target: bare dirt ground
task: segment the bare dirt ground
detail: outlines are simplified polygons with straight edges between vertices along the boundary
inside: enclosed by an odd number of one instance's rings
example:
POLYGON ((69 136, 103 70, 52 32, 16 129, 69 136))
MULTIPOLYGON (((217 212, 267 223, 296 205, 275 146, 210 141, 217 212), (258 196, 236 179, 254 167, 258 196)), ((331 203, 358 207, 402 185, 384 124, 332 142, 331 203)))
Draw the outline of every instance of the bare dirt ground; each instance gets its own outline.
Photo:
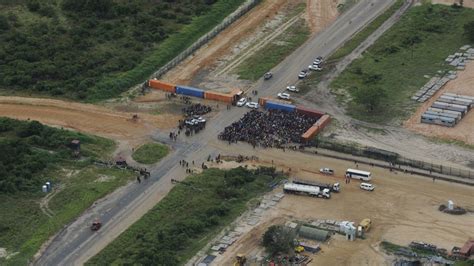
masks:
POLYGON ((137 145, 143 142, 154 130, 159 129, 165 130, 174 127, 178 119, 177 115, 164 114, 157 116, 143 113, 139 113, 139 119, 136 123, 130 119, 134 113, 117 111, 107 108, 94 105, 62 101, 60 100, 18 97, 0 97, 0 116, 4 116, 24 120, 35 120, 49 125, 73 129, 81 132, 93 134, 113 139, 131 146, 137 145))
MULTIPOLYGON (((458 4, 460 3, 460 0, 432 0, 431 2, 434 4, 438 4, 451 5, 455 3, 458 4)), ((474 0, 464 0, 463 6, 466 7, 470 8, 474 8, 474 0)))
POLYGON ((306 5, 307 5, 306 14, 306 18, 312 32, 316 33, 322 30, 336 19, 338 15, 337 5, 339 4, 340 0, 307 0, 306 5))
MULTIPOLYGON (((458 205, 474 210, 474 188, 431 179, 373 167, 360 165, 359 168, 373 172, 373 183, 376 187, 374 192, 363 191, 358 187, 359 182, 353 180, 350 184, 343 184, 343 174, 346 168, 355 167, 354 163, 288 151, 284 153, 278 150, 260 150, 258 155, 261 163, 268 165, 273 161, 277 168, 286 170, 291 167, 291 176, 330 183, 339 181, 342 187, 341 192, 332 194, 332 198, 328 200, 296 195, 286 195, 282 201, 265 213, 261 222, 248 233, 244 235, 226 251, 222 257, 218 257, 215 265, 231 265, 237 253, 242 253, 249 257, 261 254, 260 240, 267 227, 273 224, 281 224, 293 220, 329 219, 359 222, 364 218, 372 218, 373 225, 365 240, 358 239, 353 242, 346 241, 343 237, 334 237, 322 245, 322 252, 314 256, 311 265, 389 265, 388 257, 378 249, 380 241, 385 240, 401 245, 407 245, 412 241, 425 241, 450 250, 454 246, 462 246, 469 236, 474 236, 474 213, 458 216, 441 213, 437 209, 440 204, 447 204, 447 200, 451 199, 458 205), (337 172, 333 178, 316 174, 320 167, 331 167, 337 172)), ((277 188, 273 193, 281 192, 281 188, 277 188)))
MULTIPOLYGON (((162 79, 179 84, 191 84, 196 86, 202 84, 211 89, 223 91, 236 87, 243 88, 250 87, 250 83, 240 80, 229 72, 247 58, 256 53, 266 44, 272 41, 291 25, 297 21, 299 15, 284 20, 302 0, 295 1, 285 0, 268 0, 259 5, 228 28, 208 44, 199 50, 191 57, 166 74, 162 79)), ((338 16, 336 0, 306 0, 307 10, 304 16, 307 20, 313 33, 319 32, 332 22, 338 16)))
POLYGON ((471 96, 474 96, 474 61, 470 61, 466 66, 465 71, 459 71, 456 79, 450 81, 429 100, 422 105, 413 115, 410 119, 405 122, 404 126, 409 129, 424 135, 438 137, 445 139, 450 139, 462 141, 469 144, 474 144, 474 113, 471 109, 460 121, 456 126, 451 128, 435 125, 424 124, 420 122, 421 116, 443 93, 448 92, 471 96))

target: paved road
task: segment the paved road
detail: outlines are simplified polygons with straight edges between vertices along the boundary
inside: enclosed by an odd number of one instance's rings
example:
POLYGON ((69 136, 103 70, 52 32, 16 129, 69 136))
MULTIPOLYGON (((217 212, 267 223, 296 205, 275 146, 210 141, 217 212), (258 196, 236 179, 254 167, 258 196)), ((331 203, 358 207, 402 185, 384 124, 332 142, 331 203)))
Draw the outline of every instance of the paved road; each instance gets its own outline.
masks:
MULTIPOLYGON (((176 143, 170 143, 173 148, 173 152, 159 163, 151 172, 151 178, 140 184, 130 184, 97 202, 87 210, 75 221, 58 234, 46 248, 39 259, 33 264, 38 265, 81 265, 98 252, 136 221, 161 200, 171 190, 170 179, 181 179, 186 176, 185 171, 179 166, 178 161, 184 159, 191 161, 201 162, 210 154, 216 155, 219 151, 206 144, 211 140, 215 140, 216 136, 225 126, 238 119, 246 112, 245 108, 234 108, 229 111, 223 111, 216 115, 209 123, 205 131, 189 138, 182 139, 176 143), (99 218, 103 223, 103 227, 96 233, 91 232, 89 228, 90 224, 95 218, 99 218)), ((392 4, 396 0, 362 0, 341 16, 329 27, 323 32, 312 38, 281 63, 273 70, 274 78, 268 81, 260 80, 255 87, 259 92, 259 96, 273 96, 288 84, 296 83, 298 72, 309 65, 317 55, 327 56, 392 4)), ((168 142, 167 132, 159 132, 153 137, 157 140, 168 142)))

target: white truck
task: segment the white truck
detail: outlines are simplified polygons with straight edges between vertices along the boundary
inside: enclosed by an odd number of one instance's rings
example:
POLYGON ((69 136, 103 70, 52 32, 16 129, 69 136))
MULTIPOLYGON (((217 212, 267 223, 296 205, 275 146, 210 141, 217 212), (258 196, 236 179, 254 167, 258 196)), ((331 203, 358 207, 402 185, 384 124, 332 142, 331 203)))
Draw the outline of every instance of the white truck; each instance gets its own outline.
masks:
POLYGON ((285 193, 298 194, 306 194, 311 196, 324 198, 329 200, 330 196, 330 190, 326 188, 327 189, 320 189, 319 187, 315 186, 306 185, 291 183, 285 183, 283 189, 285 193))
POLYGON ((340 184, 338 183, 331 184, 312 181, 303 180, 299 179, 294 179, 292 182, 295 184, 297 184, 313 186, 319 187, 321 189, 326 189, 326 188, 330 190, 330 192, 340 192, 340 184))

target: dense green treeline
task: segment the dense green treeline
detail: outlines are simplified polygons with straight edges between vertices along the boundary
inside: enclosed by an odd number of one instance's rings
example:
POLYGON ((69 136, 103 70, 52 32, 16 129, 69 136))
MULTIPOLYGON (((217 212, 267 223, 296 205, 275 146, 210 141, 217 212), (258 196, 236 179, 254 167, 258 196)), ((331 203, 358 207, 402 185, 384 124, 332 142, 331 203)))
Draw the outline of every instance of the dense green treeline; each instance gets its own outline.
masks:
POLYGON ((226 15, 235 9, 243 0, 159 0, 155 1, 141 0, 128 1, 110 0, 26 0, 24 1, 0 1, 0 66, 0 88, 11 91, 28 92, 85 100, 96 100, 112 97, 144 79, 159 67, 216 24, 226 15), (184 30, 188 29, 188 34, 184 34, 184 40, 173 41, 174 48, 170 54, 167 50, 161 51, 159 44, 184 30), (212 15, 207 24, 193 23, 197 18, 205 18, 207 14, 212 15), (148 56, 153 56, 154 62, 148 62, 147 67, 140 66, 148 56), (119 79, 116 84, 110 81, 119 79), (198 29, 193 31, 188 28, 198 29))
POLYGON ((269 183, 278 181, 274 168, 261 168, 254 170, 250 170, 240 167, 230 170, 209 169, 200 174, 188 177, 185 181, 172 189, 165 198, 137 222, 88 262, 89 265, 174 265, 183 264, 205 245, 219 230, 237 217, 245 208, 248 201, 261 193, 270 189, 269 183))
MULTIPOLYGON (((81 141, 86 148, 88 144, 97 144, 98 142, 105 141, 71 131, 63 130, 45 126, 36 121, 27 122, 4 118, 0 118, 0 193, 10 193, 40 191, 41 185, 46 181, 46 177, 42 175, 47 169, 56 167, 57 163, 72 159, 72 151, 68 146, 73 139, 77 139, 81 141)), ((98 156, 95 151, 84 148, 82 154, 86 158, 93 158, 98 156)), ((106 146, 113 146, 113 143, 107 141, 106 146)))

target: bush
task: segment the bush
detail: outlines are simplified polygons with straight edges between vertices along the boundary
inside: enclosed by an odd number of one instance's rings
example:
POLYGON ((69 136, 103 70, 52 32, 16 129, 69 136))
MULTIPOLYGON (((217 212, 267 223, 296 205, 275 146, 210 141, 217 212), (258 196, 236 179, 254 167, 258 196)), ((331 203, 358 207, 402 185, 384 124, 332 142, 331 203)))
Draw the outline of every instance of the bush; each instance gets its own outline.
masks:
POLYGON ((295 247, 295 236, 294 232, 290 230, 290 229, 280 225, 274 225, 269 227, 263 236, 262 244, 270 254, 274 254, 279 253, 287 254, 292 253, 295 247))

